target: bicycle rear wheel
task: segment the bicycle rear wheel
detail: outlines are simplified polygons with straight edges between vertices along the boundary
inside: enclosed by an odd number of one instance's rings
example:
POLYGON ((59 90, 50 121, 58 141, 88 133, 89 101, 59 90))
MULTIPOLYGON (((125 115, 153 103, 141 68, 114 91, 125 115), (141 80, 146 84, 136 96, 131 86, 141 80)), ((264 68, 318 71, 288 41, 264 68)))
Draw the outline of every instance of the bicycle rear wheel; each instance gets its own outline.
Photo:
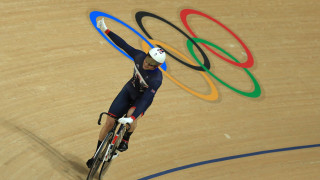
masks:
POLYGON ((87 177, 87 180, 92 180, 94 176, 99 168, 103 160, 109 145, 111 142, 113 138, 114 132, 112 131, 110 132, 109 132, 104 140, 101 144, 99 148, 94 157, 94 161, 92 166, 87 177))

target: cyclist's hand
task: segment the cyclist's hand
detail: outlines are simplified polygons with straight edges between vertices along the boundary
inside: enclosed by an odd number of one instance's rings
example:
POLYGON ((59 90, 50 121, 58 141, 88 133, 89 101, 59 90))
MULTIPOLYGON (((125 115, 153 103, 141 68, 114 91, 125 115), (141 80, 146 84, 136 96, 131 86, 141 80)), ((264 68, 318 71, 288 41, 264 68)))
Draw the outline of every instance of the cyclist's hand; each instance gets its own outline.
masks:
POLYGON ((101 29, 102 32, 104 32, 108 29, 105 24, 104 19, 103 17, 101 20, 97 21, 97 26, 100 30, 101 29))
POLYGON ((130 117, 126 118, 121 118, 117 121, 122 124, 127 124, 127 123, 131 124, 133 121, 134 120, 130 117))

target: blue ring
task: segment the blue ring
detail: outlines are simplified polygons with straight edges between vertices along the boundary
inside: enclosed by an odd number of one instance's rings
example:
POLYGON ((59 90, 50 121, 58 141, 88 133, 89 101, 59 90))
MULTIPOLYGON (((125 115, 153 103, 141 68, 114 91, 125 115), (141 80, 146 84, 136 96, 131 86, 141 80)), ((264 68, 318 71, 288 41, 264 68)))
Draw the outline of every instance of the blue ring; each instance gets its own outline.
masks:
MULTIPOLYGON (((108 14, 102 12, 96 11, 94 11, 90 13, 90 19, 92 24, 99 33, 113 46, 119 51, 127 57, 133 61, 133 58, 126 53, 117 46, 108 38, 106 36, 98 27, 97 29, 96 22, 96 18, 100 16, 106 17, 116 21, 120 23, 132 31, 145 41, 151 48, 154 48, 154 46, 145 38, 138 32, 130 26, 122 21, 108 14)), ((160 67, 165 71, 167 70, 167 67, 165 61, 160 67)))

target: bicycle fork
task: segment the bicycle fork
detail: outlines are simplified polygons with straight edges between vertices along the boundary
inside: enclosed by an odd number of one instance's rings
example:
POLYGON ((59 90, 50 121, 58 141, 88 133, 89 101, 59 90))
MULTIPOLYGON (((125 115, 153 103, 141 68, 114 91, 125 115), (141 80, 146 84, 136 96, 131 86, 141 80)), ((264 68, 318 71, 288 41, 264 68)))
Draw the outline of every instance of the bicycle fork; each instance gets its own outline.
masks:
POLYGON ((124 134, 124 131, 123 131, 125 127, 122 123, 118 130, 112 141, 108 146, 108 148, 105 155, 103 159, 103 163, 107 159, 108 162, 111 159, 114 154, 111 154, 111 153, 113 149, 114 148, 118 148, 119 142, 117 145, 116 143, 120 141, 116 141, 119 139, 119 136, 121 140, 122 139, 124 134))

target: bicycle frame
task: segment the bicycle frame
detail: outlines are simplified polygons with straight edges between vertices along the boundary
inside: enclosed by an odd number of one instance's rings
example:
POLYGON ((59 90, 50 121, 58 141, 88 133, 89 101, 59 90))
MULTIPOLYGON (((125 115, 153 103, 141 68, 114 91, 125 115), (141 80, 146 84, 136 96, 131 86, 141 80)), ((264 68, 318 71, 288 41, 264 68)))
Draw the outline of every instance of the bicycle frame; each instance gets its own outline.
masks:
MULTIPOLYGON (((110 166, 111 163, 113 158, 114 154, 118 152, 118 150, 117 149, 126 131, 130 129, 131 128, 130 124, 120 124, 118 121, 119 118, 110 116, 115 119, 115 122, 112 128, 104 139, 100 146, 96 151, 94 155, 94 160, 93 165, 90 169, 89 173, 87 177, 87 180, 92 180, 94 176, 101 164, 102 162, 101 171, 100 169, 99 179, 102 179, 104 175, 110 166)), ((102 112, 99 117, 98 124, 99 125, 101 125, 101 121, 103 114, 111 116, 106 112, 102 112)))
MULTIPOLYGON (((111 153, 111 151, 115 145, 115 143, 117 143, 115 149, 119 145, 120 141, 117 141, 118 137, 121 141, 123 137, 125 132, 131 128, 130 124, 126 124, 128 125, 128 127, 127 129, 125 125, 121 124, 116 134, 114 135, 115 132, 119 123, 118 120, 120 118, 112 117, 115 119, 115 123, 113 127, 109 132, 113 132, 113 138, 111 144, 110 143, 105 154, 102 162, 105 162, 107 158, 107 161, 110 161, 112 158, 113 154, 109 154, 111 153)), ((99 117, 98 124, 99 125, 101 125, 101 120, 103 115, 105 114, 109 116, 109 114, 105 112, 102 112, 99 117)), ((95 157, 96 157, 96 153, 99 151, 97 150, 94 156, 95 157)), ((99 148, 100 150, 100 147, 99 148)))
MULTIPOLYGON (((113 148, 115 145, 115 143, 118 143, 115 148, 117 148, 118 145, 120 141, 117 141, 118 137, 120 139, 122 139, 124 134, 126 130, 126 126, 122 124, 121 124, 117 132, 114 136, 112 141, 111 144, 109 144, 108 148, 105 155, 104 156, 103 162, 107 160, 108 161, 112 159, 113 154, 109 154, 112 152, 113 148)), ((114 131, 115 130, 117 125, 118 125, 118 121, 117 124, 113 127, 115 127, 114 131)))

